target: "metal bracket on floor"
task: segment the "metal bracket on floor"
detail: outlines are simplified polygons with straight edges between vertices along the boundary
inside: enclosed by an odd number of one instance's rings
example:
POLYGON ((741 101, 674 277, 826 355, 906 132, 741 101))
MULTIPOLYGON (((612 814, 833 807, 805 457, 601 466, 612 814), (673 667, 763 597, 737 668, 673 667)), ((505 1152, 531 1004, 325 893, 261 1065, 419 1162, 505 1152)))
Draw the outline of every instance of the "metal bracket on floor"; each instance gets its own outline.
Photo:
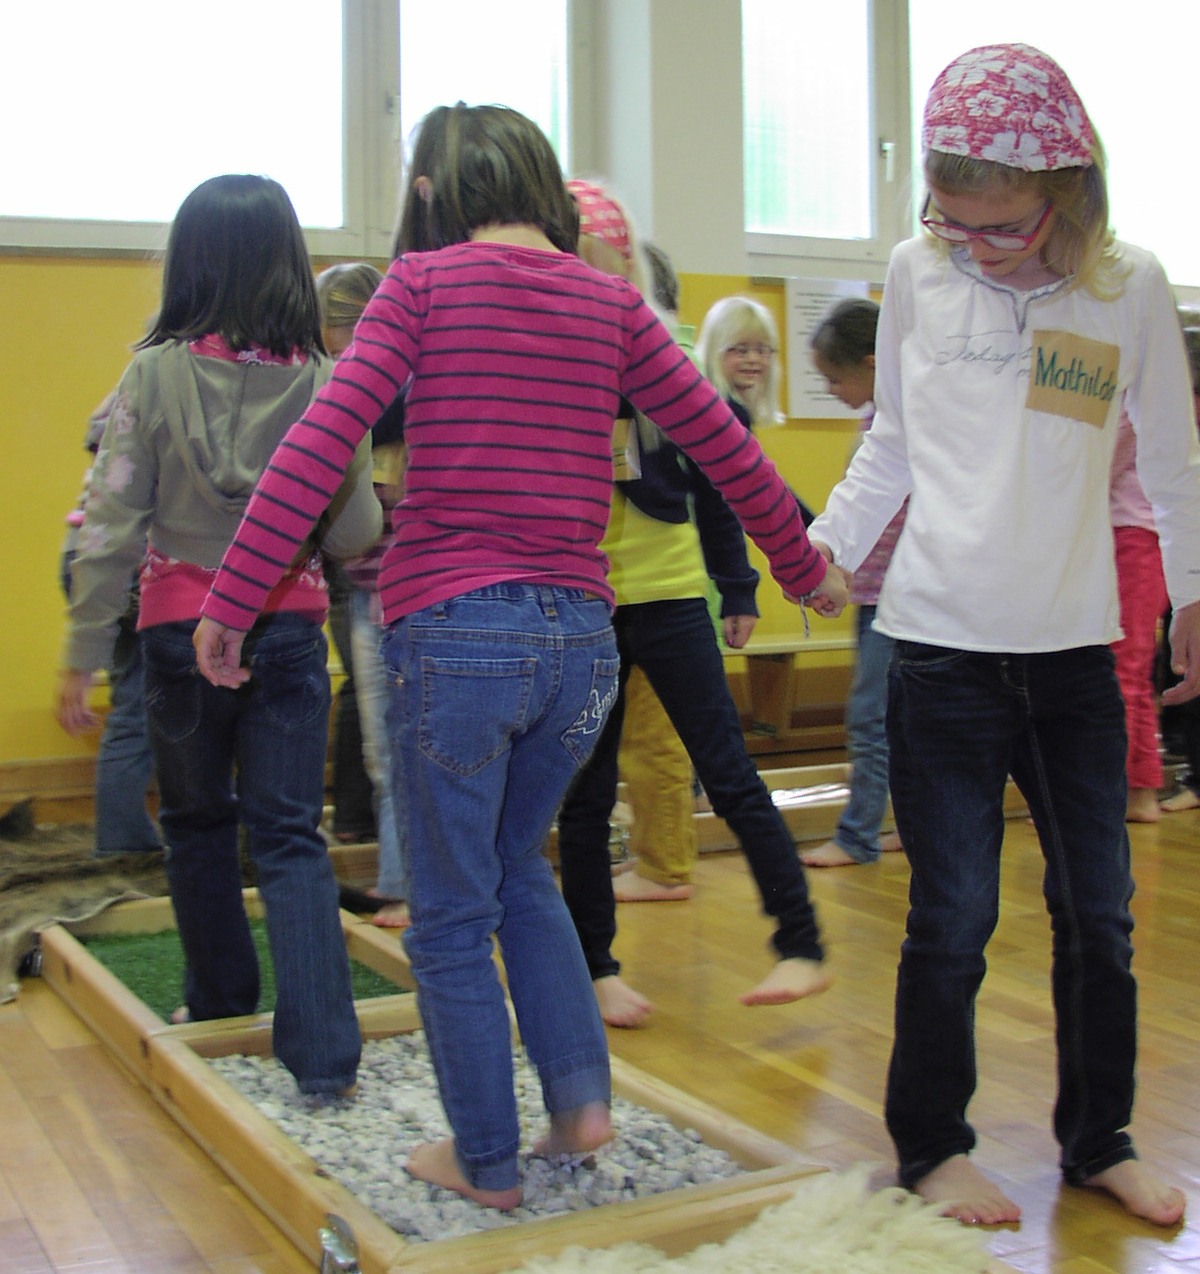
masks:
POLYGON ((321 1253, 320 1274, 360 1274, 357 1242, 348 1224, 335 1214, 326 1214, 326 1225, 319 1230, 321 1253))
POLYGON ((40 977, 42 972, 43 954, 40 946, 35 940, 35 945, 21 957, 17 970, 18 978, 33 977, 40 977))

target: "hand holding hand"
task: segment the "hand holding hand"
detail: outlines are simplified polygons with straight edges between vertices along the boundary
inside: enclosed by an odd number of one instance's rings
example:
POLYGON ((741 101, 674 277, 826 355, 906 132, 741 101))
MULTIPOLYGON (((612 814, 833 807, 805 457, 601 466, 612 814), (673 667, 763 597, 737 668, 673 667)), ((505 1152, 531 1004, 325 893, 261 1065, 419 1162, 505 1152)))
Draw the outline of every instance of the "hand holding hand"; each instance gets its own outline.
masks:
POLYGON ((830 564, 823 581, 804 603, 824 618, 837 618, 849 601, 849 575, 836 565, 830 564))
POLYGON ((199 671, 210 683, 216 686, 236 689, 245 683, 251 675, 249 668, 240 666, 241 654, 245 633, 219 624, 206 617, 202 617, 194 633, 193 640, 199 671))
POLYGON ((731 649, 740 649, 744 647, 752 634, 757 622, 757 616, 749 615, 734 615, 725 617, 722 621, 723 638, 726 646, 731 649))
POLYGON ((61 727, 71 735, 76 736, 96 728, 100 722, 88 703, 88 695, 94 678, 92 673, 74 669, 65 669, 61 675, 56 713, 56 717, 61 727))

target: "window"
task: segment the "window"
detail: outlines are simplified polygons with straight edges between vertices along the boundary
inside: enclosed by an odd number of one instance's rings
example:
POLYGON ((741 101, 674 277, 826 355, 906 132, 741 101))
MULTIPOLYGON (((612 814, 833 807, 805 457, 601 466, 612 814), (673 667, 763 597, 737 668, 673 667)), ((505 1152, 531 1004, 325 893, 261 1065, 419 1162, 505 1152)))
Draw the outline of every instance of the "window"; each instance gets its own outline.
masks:
POLYGON ((519 23, 510 9, 497 5, 494 0, 457 0, 451 11, 428 0, 400 0, 400 122, 405 140, 429 109, 461 99, 472 105, 500 103, 520 111, 536 122, 552 141, 564 171, 571 171, 568 144, 568 8, 564 0, 522 0, 519 23), (471 39, 447 45, 447 12, 458 27, 471 33, 471 39), (443 58, 429 56, 431 50, 445 50, 453 60, 453 74, 449 76, 443 58))
POLYGON ((396 215, 401 140, 430 106, 449 101, 502 101, 530 114, 564 150, 567 141, 568 0, 523 0, 530 12, 519 21, 480 0, 461 0, 450 9, 421 0, 213 0, 202 11, 154 0, 44 0, 5 12, 7 49, 54 49, 54 57, 10 57, 0 84, 0 138, 8 175, 0 201, 0 245, 26 249, 161 250, 169 223, 185 195, 201 181, 220 172, 260 172, 279 179, 293 199, 314 255, 387 257, 396 215), (449 41, 446 21, 471 37, 449 41))
MULTIPOLYGON (((891 245, 902 235, 908 199, 908 126, 902 99, 898 99, 895 50, 903 35, 903 16, 889 0, 845 0, 835 5, 800 5, 791 0, 742 0, 744 129, 745 223, 752 259, 770 270, 769 257, 822 258, 837 268, 879 277, 891 245)), ((774 273, 813 273, 812 261, 795 267, 783 262, 774 273)))

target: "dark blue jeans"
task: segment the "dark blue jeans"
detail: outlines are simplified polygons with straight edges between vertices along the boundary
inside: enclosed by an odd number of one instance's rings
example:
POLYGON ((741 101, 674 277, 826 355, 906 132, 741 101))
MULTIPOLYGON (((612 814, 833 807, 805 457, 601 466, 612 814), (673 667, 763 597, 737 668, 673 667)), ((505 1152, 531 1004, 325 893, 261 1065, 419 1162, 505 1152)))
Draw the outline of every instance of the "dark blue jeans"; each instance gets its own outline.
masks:
POLYGON ((773 943, 779 958, 823 959, 817 924, 794 842, 748 751, 705 600, 694 598, 619 606, 613 620, 621 662, 620 692, 591 760, 576 778, 558 815, 559 849, 563 893, 580 936, 593 980, 620 972, 610 949, 617 929, 608 845, 609 820, 616 797, 618 753, 624 713, 624 685, 633 666, 641 666, 688 752, 713 809, 734 830, 753 874, 766 912, 778 922, 773 943))
POLYGON ((132 852, 158 851, 161 847, 159 834, 146 807, 146 794, 153 778, 153 757, 147 730, 144 696, 142 648, 134 611, 120 619, 109 675, 111 709, 106 717, 96 763, 94 798, 95 808, 96 857, 132 852))
POLYGON ((238 849, 238 823, 245 825, 264 905, 277 994, 273 1026, 273 1050, 306 1093, 337 1092, 354 1083, 361 1046, 338 907, 338 889, 319 826, 322 811, 330 697, 326 641, 318 626, 299 616, 282 614, 261 619, 246 639, 243 657, 253 676, 238 690, 214 687, 198 673, 191 641, 196 622, 160 624, 143 630, 147 711, 160 786, 160 822, 167 845, 166 869, 186 962, 184 998, 193 1019, 203 1020, 255 1012, 259 994, 259 969, 244 907, 238 849))
POLYGON ((898 974, 893 1048, 886 1101, 887 1124, 898 1150, 900 1183, 910 1187, 950 1156, 971 1151, 976 1139, 965 1113, 976 1086, 974 1003, 985 972, 984 949, 998 921, 1004 787, 1010 772, 1030 806, 1045 859, 1044 892, 1052 930, 1052 994, 1056 1017, 1058 1084, 1054 1123, 1064 1177, 1073 1185, 1135 1154, 1127 1130, 1132 1108, 1136 1046, 1136 985, 1131 971, 1130 856, 1125 824, 1126 793, 1124 713, 1110 649, 1098 646, 1041 654, 974 653, 899 641, 890 672, 888 715, 892 801, 899 832, 911 865, 910 908, 898 974))

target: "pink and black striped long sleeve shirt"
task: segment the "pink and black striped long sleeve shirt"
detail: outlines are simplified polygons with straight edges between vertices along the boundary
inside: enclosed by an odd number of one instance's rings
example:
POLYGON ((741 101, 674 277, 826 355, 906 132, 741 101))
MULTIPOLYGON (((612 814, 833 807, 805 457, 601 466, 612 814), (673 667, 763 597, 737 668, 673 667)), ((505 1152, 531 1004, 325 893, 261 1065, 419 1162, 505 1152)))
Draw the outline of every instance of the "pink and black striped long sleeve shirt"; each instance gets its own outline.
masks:
POLYGON ((361 318, 353 344, 336 365, 333 378, 282 441, 257 488, 205 605, 203 613, 231 629, 250 629, 266 597, 335 491, 360 439, 399 392, 405 392, 408 459, 404 499, 393 513, 394 536, 380 572, 380 592, 386 622, 492 583, 519 582, 582 588, 613 601, 600 542, 608 518, 612 478, 611 434, 622 393, 658 425, 705 470, 769 560, 776 579, 790 595, 807 594, 824 579, 825 561, 808 542, 794 501, 771 463, 628 282, 600 274, 570 254, 484 242, 474 242, 397 259, 361 318))

